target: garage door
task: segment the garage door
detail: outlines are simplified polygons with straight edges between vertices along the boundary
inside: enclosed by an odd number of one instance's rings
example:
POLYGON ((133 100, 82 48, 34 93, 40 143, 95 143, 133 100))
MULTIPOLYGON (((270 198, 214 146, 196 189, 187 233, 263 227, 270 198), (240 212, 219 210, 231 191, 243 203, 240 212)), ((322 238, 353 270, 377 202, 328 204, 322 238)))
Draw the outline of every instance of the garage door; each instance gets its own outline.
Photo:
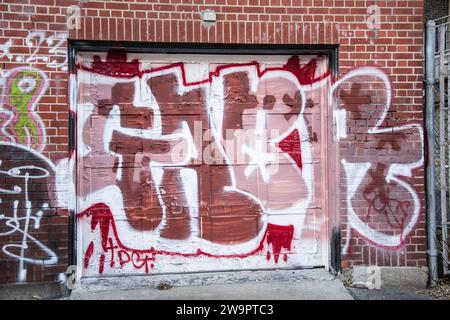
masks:
POLYGON ((103 275, 232 270, 324 266, 328 262, 327 216, 324 209, 325 191, 327 85, 329 68, 328 58, 324 56, 245 55, 137 54, 113 50, 103 53, 79 53, 76 58, 77 70, 77 174, 77 256, 85 277, 103 275))

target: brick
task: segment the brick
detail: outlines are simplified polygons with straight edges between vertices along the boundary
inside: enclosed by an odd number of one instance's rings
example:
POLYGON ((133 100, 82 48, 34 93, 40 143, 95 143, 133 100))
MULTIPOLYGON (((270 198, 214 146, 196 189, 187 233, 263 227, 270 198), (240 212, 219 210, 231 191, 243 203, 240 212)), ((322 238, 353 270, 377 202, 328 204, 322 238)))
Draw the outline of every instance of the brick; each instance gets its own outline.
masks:
MULTIPOLYGON (((18 0, 13 3, 1 3, 0 45, 11 39, 13 43, 10 52, 15 58, 0 57, 0 65, 4 72, 27 64, 16 61, 16 57, 27 58, 34 49, 27 46, 24 40, 31 31, 44 31, 46 37, 55 32, 68 33, 71 39, 124 41, 229 43, 240 44, 339 44, 339 77, 357 67, 376 66, 388 75, 393 92, 390 110, 382 126, 423 122, 422 106, 423 74, 423 21, 433 16, 433 9, 422 1, 381 1, 382 25, 377 38, 370 41, 366 23, 367 10, 365 1, 342 0, 194 0, 188 3, 181 0, 162 0, 150 3, 138 0, 110 1, 83 1, 81 26, 79 30, 67 30, 67 6, 81 4, 76 0, 18 0), (218 19, 215 25, 205 28, 200 21, 200 10, 216 9, 218 19)), ((420 217, 409 237, 397 248, 384 248, 354 231, 347 233, 348 213, 346 199, 338 199, 336 211, 340 214, 343 247, 349 239, 351 254, 343 255, 341 265, 349 267, 360 264, 374 264, 390 266, 426 266, 426 251, 425 206, 421 202, 420 217)), ((44 61, 32 64, 46 73, 49 84, 46 94, 42 96, 37 109, 47 128, 48 143, 43 153, 51 159, 62 159, 68 156, 68 104, 66 72, 46 66, 44 61)), ((355 109, 364 98, 350 96, 354 110, 349 111, 347 139, 335 147, 341 154, 360 162, 393 161, 406 155, 397 156, 390 143, 397 141, 392 137, 385 137, 388 144, 381 156, 377 147, 377 138, 367 133, 369 128, 378 122, 377 106, 366 106, 364 113, 355 109)), ((53 248, 58 253, 59 263, 53 266, 27 265, 27 282, 55 281, 57 274, 66 270, 68 253, 67 218, 55 214, 68 213, 68 208, 55 205, 55 213, 42 222, 41 240, 49 245, 58 242, 53 248)), ((17 282, 17 261, 0 255, 0 284, 17 282)), ((412 182, 420 200, 424 198, 424 169, 414 170, 412 182)), ((391 227, 383 215, 367 217, 371 226, 382 232, 392 232, 391 227)), ((365 216, 370 206, 363 197, 360 189, 352 202, 360 215, 365 216)), ((36 54, 63 62, 67 43, 62 46, 63 53, 58 57, 50 52, 51 47, 44 42, 36 54)), ((408 142, 398 139, 410 154, 421 154, 422 143, 408 136, 408 142)), ((342 178, 336 192, 339 196, 345 194, 348 182, 342 169, 338 169, 342 178)), ((379 93, 371 96, 371 102, 382 109, 384 91, 380 89, 379 93)), ((0 237, 0 247, 21 237, 0 237)), ((377 178, 373 185, 382 186, 385 180, 377 178)), ((404 198, 408 197, 404 191, 397 194, 404 198)), ((55 199, 55 194, 47 196, 49 201, 55 199)), ((37 256, 43 254, 37 250, 33 254, 37 256)), ((436 0, 437 7, 441 1, 436 0)))

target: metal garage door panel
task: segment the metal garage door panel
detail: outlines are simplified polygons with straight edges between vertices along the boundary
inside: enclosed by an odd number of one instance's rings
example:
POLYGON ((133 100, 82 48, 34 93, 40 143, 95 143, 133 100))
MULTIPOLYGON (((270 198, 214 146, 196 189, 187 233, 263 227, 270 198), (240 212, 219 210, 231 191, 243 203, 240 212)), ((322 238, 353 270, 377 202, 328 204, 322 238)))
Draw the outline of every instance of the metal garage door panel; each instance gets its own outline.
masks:
POLYGON ((111 53, 82 53, 77 57, 78 69, 77 75, 78 163, 78 259, 83 268, 83 276, 177 272, 323 266, 327 264, 327 219, 324 210, 324 154, 326 139, 323 135, 324 111, 327 107, 327 92, 303 81, 318 79, 329 69, 327 58, 314 56, 259 56, 257 62, 246 56, 129 54, 111 53))

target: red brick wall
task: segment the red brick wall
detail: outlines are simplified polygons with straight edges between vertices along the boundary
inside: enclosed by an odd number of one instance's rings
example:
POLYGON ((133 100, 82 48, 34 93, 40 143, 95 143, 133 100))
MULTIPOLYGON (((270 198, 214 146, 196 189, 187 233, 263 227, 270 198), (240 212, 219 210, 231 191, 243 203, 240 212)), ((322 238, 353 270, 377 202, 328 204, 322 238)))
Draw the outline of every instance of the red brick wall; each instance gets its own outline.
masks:
MULTIPOLYGON (((61 38, 97 40, 120 40, 155 42, 176 42, 270 44, 339 44, 339 77, 356 68, 371 66, 377 67, 387 76, 392 87, 392 102, 382 127, 397 127, 410 123, 422 123, 422 95, 423 1, 251 0, 72 1, 68 0, 12 0, 0 5, 0 74, 5 84, 13 74, 13 69, 20 67, 32 67, 44 73, 43 79, 37 72, 32 77, 41 77, 48 85, 36 104, 36 111, 45 127, 47 139, 45 145, 39 141, 31 147, 38 151, 56 166, 65 164, 63 159, 68 158, 68 94, 67 45, 61 38), (369 30, 367 7, 373 4, 380 6, 380 31, 369 30), (81 8, 80 29, 67 30, 68 7, 73 5, 81 8), (217 23, 205 28, 200 21, 200 11, 210 9, 217 11, 217 23)), ((387 183, 386 178, 390 163, 406 163, 408 155, 416 161, 422 150, 418 128, 376 137, 367 133, 367 128, 374 125, 373 118, 381 115, 363 110, 367 106, 376 103, 376 96, 386 100, 386 91, 367 93, 343 87, 342 92, 353 108, 348 109, 347 119, 349 123, 346 138, 338 141, 339 157, 355 163, 371 162, 364 181, 350 202, 357 215, 374 230, 382 230, 382 238, 356 231, 353 225, 348 233, 348 204, 344 195, 337 198, 340 208, 343 254, 343 267, 358 264, 372 264, 392 266, 421 266, 426 264, 424 198, 424 172, 422 167, 413 169, 411 177, 402 176, 420 200, 420 211, 410 231, 400 239, 400 244, 388 243, 384 236, 401 233, 412 219, 413 212, 411 192, 395 182, 387 183), (354 102, 371 96, 375 97, 369 102, 354 102), (410 200, 409 206, 400 200, 410 200)), ((45 211, 39 227, 29 234, 58 256, 58 261, 49 265, 25 263, 26 274, 22 280, 31 282, 57 280, 68 264, 67 191, 68 186, 41 192, 49 198, 49 209, 45 211), (62 194, 55 195, 56 189, 62 194)), ((19 259, 0 252, 0 283, 18 282, 19 259)), ((0 236, 0 246, 23 242, 19 233, 0 236)), ((37 260, 49 255, 36 247, 36 242, 27 239, 34 243, 25 255, 37 260)), ((340 194, 346 194, 350 183, 346 178, 346 171, 341 168, 340 194)), ((10 230, 0 219, 0 233, 10 230)), ((11 211, 12 197, 2 204, 11 211)), ((9 94, 3 90, 2 100, 9 94)), ((0 184, 7 185, 8 181, 1 180, 0 184)), ((20 255, 20 249, 11 250, 20 255)))

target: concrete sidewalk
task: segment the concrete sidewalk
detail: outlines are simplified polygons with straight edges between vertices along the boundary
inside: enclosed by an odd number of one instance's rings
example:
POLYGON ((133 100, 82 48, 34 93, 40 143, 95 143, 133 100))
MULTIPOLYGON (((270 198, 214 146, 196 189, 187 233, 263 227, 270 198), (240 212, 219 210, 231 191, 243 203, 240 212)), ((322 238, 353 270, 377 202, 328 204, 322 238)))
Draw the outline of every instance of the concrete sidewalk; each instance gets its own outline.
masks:
POLYGON ((322 269, 308 269, 302 270, 245 271, 175 275, 164 275, 93 279, 83 279, 81 287, 73 290, 71 296, 63 299, 78 300, 156 300, 161 299, 176 300, 180 299, 187 300, 270 300, 352 300, 352 297, 339 279, 322 269))
POLYGON ((348 288, 349 292, 355 300, 437 300, 426 293, 421 293, 421 290, 416 289, 412 288, 396 287, 384 287, 378 290, 376 289, 372 290, 356 288, 348 288))

